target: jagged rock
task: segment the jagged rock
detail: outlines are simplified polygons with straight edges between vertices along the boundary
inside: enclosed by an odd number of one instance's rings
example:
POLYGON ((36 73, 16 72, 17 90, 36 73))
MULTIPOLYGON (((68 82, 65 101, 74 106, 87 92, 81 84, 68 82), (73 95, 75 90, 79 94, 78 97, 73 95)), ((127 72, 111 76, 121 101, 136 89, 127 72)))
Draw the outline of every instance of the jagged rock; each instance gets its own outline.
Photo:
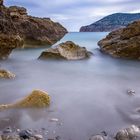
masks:
POLYGON ((13 24, 12 20, 6 7, 2 5, 3 1, 0 1, 0 6, 1 4, 0 9, 0 59, 6 59, 14 48, 23 46, 23 40, 19 35, 17 32, 16 28, 13 24))
MULTIPOLYGON (((20 36, 21 36, 24 38, 25 44, 26 44, 34 45, 32 44, 44 45, 42 44, 52 45, 62 38, 67 32, 67 31, 63 26, 58 23, 53 22, 50 18, 41 18, 29 16, 27 13, 27 11, 24 7, 12 6, 8 8, 8 10, 11 16, 13 24, 17 27, 17 30, 20 36)), ((26 48, 26 45, 25 46, 26 48)))
POLYGON ((0 0, 0 6, 4 5, 3 4, 3 0, 0 0))
POLYGON ((77 45, 71 41, 67 41, 67 42, 59 44, 59 45, 54 48, 50 48, 43 52, 42 53, 39 58, 40 59, 57 59, 72 60, 77 60, 89 58, 92 53, 87 51, 85 47, 81 47, 78 45, 77 45))
POLYGON ((111 55, 111 56, 116 57, 126 58, 133 59, 140 59, 140 20, 136 21, 127 26, 126 28, 117 30, 112 32, 107 35, 107 37, 98 42, 98 44, 100 47, 102 52, 104 52, 111 55))
POLYGON ((133 140, 137 138, 138 136, 140 139, 140 128, 134 125, 131 126, 131 127, 124 129, 120 130, 116 135, 116 140, 133 140))
POLYGON ((4 105, 0 105, 0 109, 4 109, 15 108, 41 108, 49 106, 50 102, 50 97, 47 92, 46 92, 39 90, 34 90, 31 94, 20 101, 16 102, 16 103, 4 105))
POLYGON ((140 13, 136 13, 132 14, 128 13, 114 13, 116 14, 112 14, 105 17, 100 20, 95 22, 96 23, 90 24, 92 25, 83 26, 80 28, 80 32, 107 32, 112 31, 117 29, 126 27, 126 26, 134 21, 139 20, 140 18, 140 13))
POLYGON ((58 23, 54 22, 48 18, 39 18, 30 16, 27 14, 27 10, 23 7, 13 6, 9 7, 5 7, 2 0, 0 0, 0 43, 1 41, 0 48, 0 59, 6 59, 14 48, 21 47, 19 48, 23 47, 23 43, 25 48, 30 46, 32 47, 36 46, 33 44, 40 45, 51 45, 55 43, 63 37, 67 32, 67 31, 63 26, 58 23))
POLYGON ((12 17, 13 20, 15 18, 20 19, 18 18, 22 19, 26 18, 27 14, 27 10, 23 7, 11 6, 8 8, 11 18, 12 17))
POLYGON ((14 74, 7 70, 1 69, 0 70, 0 78, 4 78, 8 79, 15 78, 15 74, 14 74))

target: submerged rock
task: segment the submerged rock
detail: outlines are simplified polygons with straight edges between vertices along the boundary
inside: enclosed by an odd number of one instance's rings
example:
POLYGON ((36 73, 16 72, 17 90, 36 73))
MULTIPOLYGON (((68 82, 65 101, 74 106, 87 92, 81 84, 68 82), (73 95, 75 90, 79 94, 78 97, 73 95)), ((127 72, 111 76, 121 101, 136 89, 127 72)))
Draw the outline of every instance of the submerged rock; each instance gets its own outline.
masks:
POLYGON ((8 79, 15 78, 15 75, 9 71, 8 70, 0 69, 0 78, 4 78, 8 79))
POLYGON ((67 42, 59 44, 59 45, 54 48, 50 48, 43 52, 42 53, 39 58, 40 59, 57 59, 72 60, 77 60, 89 58, 92 53, 87 51, 85 47, 81 47, 78 45, 77 45, 71 41, 67 41, 67 42))
POLYGON ((31 94, 20 101, 16 102, 16 103, 4 105, 0 105, 0 109, 16 108, 41 108, 49 106, 50 102, 50 97, 47 92, 46 92, 39 90, 34 90, 31 94))
POLYGON ((102 52, 104 52, 114 57, 128 58, 131 59, 140 59, 140 20, 139 20, 130 24, 125 28, 117 30, 112 32, 107 35, 107 37, 98 42, 98 44, 100 47, 102 52))
POLYGON ((120 130, 116 135, 116 140, 133 140, 138 137, 140 138, 140 128, 134 125, 131 126, 131 127, 124 129, 120 130))

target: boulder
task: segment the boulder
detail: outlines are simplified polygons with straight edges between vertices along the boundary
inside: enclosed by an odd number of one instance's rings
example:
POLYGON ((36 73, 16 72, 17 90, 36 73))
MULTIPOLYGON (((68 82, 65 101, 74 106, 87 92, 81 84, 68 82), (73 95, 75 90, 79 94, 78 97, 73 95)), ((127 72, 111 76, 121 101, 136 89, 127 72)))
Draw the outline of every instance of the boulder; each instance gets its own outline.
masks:
POLYGON ((24 48, 30 45, 33 45, 31 46, 32 48, 34 44, 41 45, 52 45, 62 38, 67 32, 67 31, 63 26, 56 22, 54 22, 49 18, 41 18, 30 16, 27 14, 27 10, 23 7, 15 6, 10 6, 8 9, 9 12, 12 19, 13 24, 17 27, 17 30, 20 36, 23 37, 25 44, 24 48))
POLYGON ((116 134, 116 140, 133 140, 137 138, 140 138, 140 128, 134 125, 133 125, 129 127, 121 130, 116 134))
POLYGON ((35 44, 39 46, 40 45, 52 45, 62 38, 67 32, 67 30, 60 24, 56 22, 54 22, 49 18, 43 18, 33 17, 28 15, 27 12, 26 8, 22 7, 15 6, 5 7, 3 4, 3 0, 0 0, 0 43, 1 41, 0 48, 0 59, 6 59, 9 55, 13 49, 17 48, 25 47, 36 47, 35 44))
POLYGON ((125 28, 117 30, 112 32, 107 35, 107 37, 98 42, 98 44, 100 47, 102 52, 104 52, 114 57, 126 58, 131 59, 140 59, 140 20, 139 20, 130 24, 125 28))
POLYGON ((0 69, 0 78, 4 78, 8 79, 15 78, 15 75, 9 71, 8 70, 0 69))
POLYGON ((15 108, 41 108, 46 107, 50 105, 50 97, 47 92, 46 92, 39 90, 34 90, 33 92, 23 99, 15 103, 11 104, 4 105, 0 105, 0 109, 4 109, 15 108))
POLYGON ((79 60, 89 58, 92 53, 87 51, 85 47, 81 47, 78 45, 77 45, 71 41, 66 41, 68 42, 62 43, 58 45, 53 48, 50 48, 43 52, 42 53, 39 57, 39 59, 57 59, 72 60, 79 60))

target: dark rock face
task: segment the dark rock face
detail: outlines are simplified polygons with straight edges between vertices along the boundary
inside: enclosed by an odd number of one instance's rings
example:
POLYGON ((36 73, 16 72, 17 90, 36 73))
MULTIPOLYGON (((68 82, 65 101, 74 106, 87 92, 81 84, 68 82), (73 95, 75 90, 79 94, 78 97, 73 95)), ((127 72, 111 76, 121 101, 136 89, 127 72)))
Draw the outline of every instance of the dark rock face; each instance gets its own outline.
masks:
POLYGON ((21 47, 22 47, 24 43, 24 47, 28 47, 27 46, 26 44, 33 45, 35 44, 40 45, 51 45, 55 43, 63 37, 67 32, 67 30, 61 25, 52 21, 48 18, 40 18, 29 16, 27 14, 27 10, 23 7, 12 6, 10 7, 5 7, 3 4, 3 0, 0 0, 0 59, 6 59, 14 48, 21 47))
POLYGON ((67 41, 67 42, 59 44, 59 45, 54 48, 50 48, 43 52, 42 53, 39 58, 40 59, 57 59, 72 60, 76 60, 85 59, 89 57, 91 53, 92 52, 88 52, 85 47, 80 47, 80 46, 75 44, 71 41, 67 41))
POLYGON ((118 13, 114 14, 107 16, 100 20, 90 25, 84 26, 80 28, 80 32, 109 32, 117 29, 126 27, 126 26, 134 21, 135 21, 140 19, 140 13, 134 14, 121 13, 118 13))
POLYGON ((128 58, 131 59, 140 59, 140 20, 136 21, 127 26, 126 28, 117 30, 112 32, 107 35, 107 37, 98 42, 99 47, 100 45, 101 51, 102 51, 114 57, 128 58))

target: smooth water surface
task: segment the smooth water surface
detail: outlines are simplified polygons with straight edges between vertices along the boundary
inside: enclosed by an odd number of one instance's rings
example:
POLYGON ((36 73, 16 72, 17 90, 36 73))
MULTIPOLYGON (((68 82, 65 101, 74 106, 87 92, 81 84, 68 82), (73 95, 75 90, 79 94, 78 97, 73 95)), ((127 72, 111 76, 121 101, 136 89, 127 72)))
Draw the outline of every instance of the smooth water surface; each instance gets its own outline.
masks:
POLYGON ((135 113, 135 109, 140 106, 140 62, 138 61, 115 59, 100 52, 97 43, 101 38, 105 37, 107 33, 68 33, 59 43, 65 41, 70 40, 82 46, 86 46, 88 50, 93 52, 95 54, 90 59, 79 61, 49 61, 37 60, 38 57, 44 49, 26 49, 13 51, 9 59, 5 61, 1 61, 1 67, 8 69, 16 74, 16 79, 12 80, 0 80, 0 102, 1 104, 14 102, 26 96, 34 89, 39 89, 47 91, 51 97, 51 106, 47 109, 38 109, 16 110, 6 110, 0 112, 0 130, 10 125, 10 126, 22 129, 29 128, 37 129, 42 128, 46 128, 48 131, 48 137, 61 136, 62 140, 88 140, 91 135, 99 133, 102 131, 106 131, 110 134, 114 134, 119 129, 127 126, 131 124, 140 124, 140 118, 139 113, 135 113), (131 96, 127 95, 127 89, 133 89, 137 92, 135 96, 131 96), (58 118, 60 122, 49 122, 50 118, 58 118))

